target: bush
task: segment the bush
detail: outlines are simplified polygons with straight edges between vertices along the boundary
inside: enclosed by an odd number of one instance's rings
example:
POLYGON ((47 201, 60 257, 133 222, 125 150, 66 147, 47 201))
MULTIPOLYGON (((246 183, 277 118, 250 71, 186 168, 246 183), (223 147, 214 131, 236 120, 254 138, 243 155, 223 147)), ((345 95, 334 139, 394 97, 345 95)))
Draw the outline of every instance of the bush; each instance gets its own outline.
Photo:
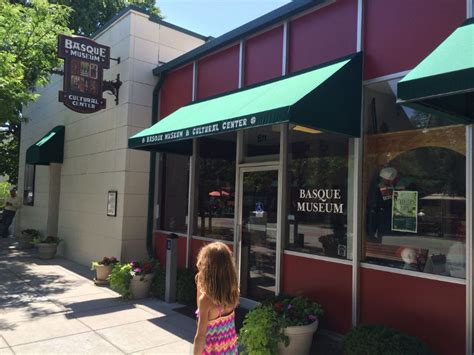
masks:
POLYGON ((115 291, 122 295, 123 298, 128 299, 132 298, 132 294, 129 290, 130 281, 132 277, 131 273, 132 267, 130 263, 122 264, 118 262, 115 264, 109 277, 109 283, 111 288, 115 291))
MULTIPOLYGON (((176 301, 185 305, 196 307, 196 296, 195 271, 192 269, 181 268, 177 270, 177 280, 176 301)), ((164 269, 158 269, 151 287, 151 291, 152 295, 160 299, 165 299, 165 291, 166 273, 164 269)))
POLYGON ((344 353, 348 355, 362 355, 373 354, 396 355, 427 355, 432 354, 426 345, 418 339, 407 335, 397 330, 381 325, 359 325, 352 330, 346 337, 344 341, 344 353))

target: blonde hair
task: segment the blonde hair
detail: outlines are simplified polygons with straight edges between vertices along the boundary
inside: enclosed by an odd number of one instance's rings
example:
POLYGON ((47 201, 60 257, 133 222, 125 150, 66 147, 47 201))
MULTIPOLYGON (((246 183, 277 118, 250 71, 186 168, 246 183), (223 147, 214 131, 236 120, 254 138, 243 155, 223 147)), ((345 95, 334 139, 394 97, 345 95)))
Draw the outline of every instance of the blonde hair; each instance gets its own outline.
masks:
POLYGON ((198 270, 196 277, 196 282, 201 292, 208 296, 213 303, 224 308, 237 306, 239 299, 239 290, 236 269, 232 254, 228 246, 221 242, 213 242, 203 247, 198 254, 196 266, 198 270))

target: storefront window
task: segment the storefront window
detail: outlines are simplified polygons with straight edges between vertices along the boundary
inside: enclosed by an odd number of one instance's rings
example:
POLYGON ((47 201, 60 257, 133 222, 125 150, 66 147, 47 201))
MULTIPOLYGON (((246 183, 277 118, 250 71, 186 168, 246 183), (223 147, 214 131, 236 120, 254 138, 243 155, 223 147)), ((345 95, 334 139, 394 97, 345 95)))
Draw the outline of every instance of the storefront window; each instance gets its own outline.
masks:
POLYGON ((277 161, 279 160, 280 144, 280 134, 282 125, 270 125, 266 126, 260 127, 256 129, 247 129, 243 131, 243 154, 245 163, 277 161))
POLYGON ((198 205, 197 230, 196 234, 203 237, 233 241, 235 199, 236 149, 236 132, 214 136, 210 138, 202 138, 198 140, 199 151, 198 168, 198 205))
POLYGON ((465 277, 466 193, 465 127, 446 118, 413 110, 396 104, 396 94, 397 80, 367 86, 365 92, 365 126, 363 188, 365 220, 363 224, 364 248, 365 262, 403 269, 461 278, 465 277))
POLYGON ((160 166, 160 176, 161 180, 157 186, 161 186, 160 195, 158 199, 159 203, 159 214, 160 218, 158 222, 159 229, 179 233, 187 233, 188 219, 188 206, 189 156, 165 153, 161 155, 160 166))
POLYGON ((286 240, 286 249, 338 258, 347 258, 348 254, 347 245, 348 197, 348 185, 349 169, 348 165, 349 149, 349 138, 340 135, 326 133, 303 127, 290 125, 289 129, 288 164, 288 182, 289 186, 288 197, 288 228, 286 240))
POLYGON ((24 205, 34 206, 34 203, 35 180, 35 165, 27 164, 25 165, 24 178, 24 188, 23 201, 24 205))

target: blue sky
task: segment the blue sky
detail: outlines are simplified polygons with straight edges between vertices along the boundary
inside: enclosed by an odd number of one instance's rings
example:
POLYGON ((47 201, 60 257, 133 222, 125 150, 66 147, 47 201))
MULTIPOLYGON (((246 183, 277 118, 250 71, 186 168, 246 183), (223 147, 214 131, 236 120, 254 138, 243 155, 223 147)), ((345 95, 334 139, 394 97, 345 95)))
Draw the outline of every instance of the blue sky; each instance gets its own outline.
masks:
POLYGON ((167 21, 204 35, 210 35, 216 37, 252 20, 291 1, 292 0, 157 0, 157 4, 160 8, 167 21))

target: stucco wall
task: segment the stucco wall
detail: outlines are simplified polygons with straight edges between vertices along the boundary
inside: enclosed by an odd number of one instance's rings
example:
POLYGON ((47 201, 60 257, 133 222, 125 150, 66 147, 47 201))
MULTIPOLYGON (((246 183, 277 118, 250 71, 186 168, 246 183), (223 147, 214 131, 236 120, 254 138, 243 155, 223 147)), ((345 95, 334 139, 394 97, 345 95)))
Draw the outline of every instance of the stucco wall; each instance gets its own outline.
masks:
MULTIPOLYGON (((107 255, 115 255, 124 260, 146 257, 145 243, 148 190, 149 153, 127 150, 128 137, 151 124, 152 91, 157 79, 152 74, 152 70, 161 62, 165 62, 203 43, 201 40, 149 20, 148 16, 131 10, 97 36, 96 41, 111 47, 111 57, 121 57, 121 64, 111 60, 111 68, 104 72, 104 80, 114 80, 118 72, 123 83, 120 89, 119 104, 115 105, 114 96, 103 94, 107 101, 106 109, 92 114, 81 114, 71 111, 58 102, 58 91, 62 89, 62 77, 53 76, 49 85, 38 90, 42 97, 23 112, 30 120, 23 126, 20 155, 19 188, 22 193, 26 149, 57 125, 65 125, 64 161, 61 168, 58 222, 58 236, 65 240, 59 251, 66 257, 84 264, 107 255), (117 217, 106 216, 108 190, 117 190, 117 217)), ((46 234, 49 216, 50 231, 54 211, 50 213, 50 167, 36 166, 35 206, 23 206, 19 218, 19 230, 26 228, 37 228, 46 234)))

